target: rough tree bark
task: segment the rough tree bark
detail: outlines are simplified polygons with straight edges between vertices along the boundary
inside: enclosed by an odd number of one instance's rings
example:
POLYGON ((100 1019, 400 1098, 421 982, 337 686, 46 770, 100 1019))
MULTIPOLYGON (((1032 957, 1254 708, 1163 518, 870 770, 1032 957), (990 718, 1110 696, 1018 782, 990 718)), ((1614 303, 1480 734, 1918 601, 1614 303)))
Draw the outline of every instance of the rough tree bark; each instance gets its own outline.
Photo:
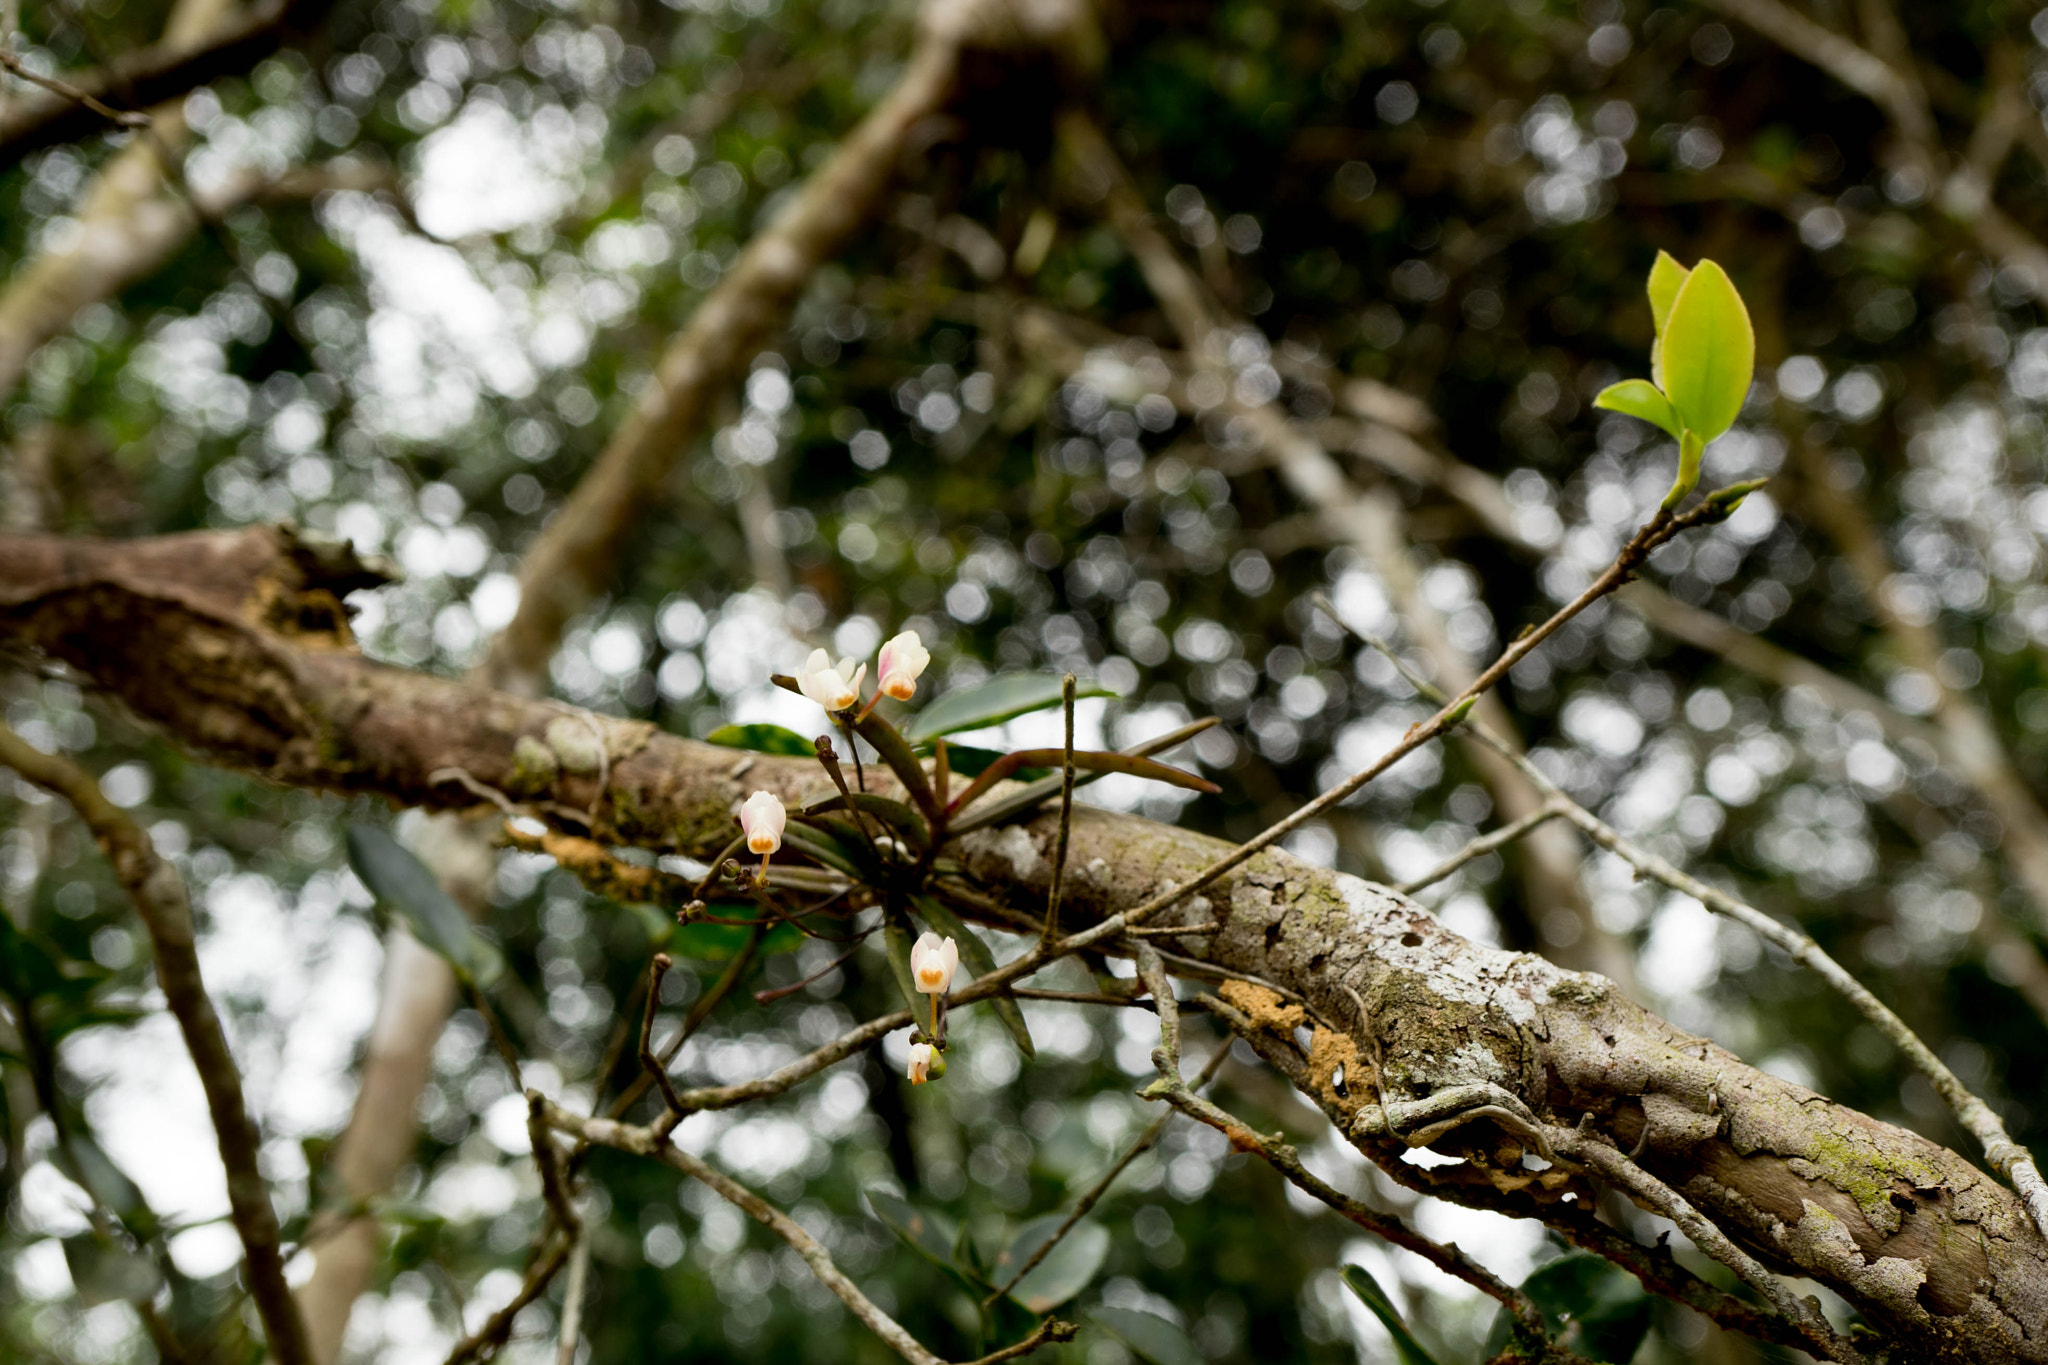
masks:
MULTIPOLYGON (((2048 1361, 2048 1247, 2012 1193, 1957 1154, 1760 1071, 1629 1002, 1603 978, 1467 943, 1386 889, 1267 851, 1157 922, 1222 926, 1179 941, 1191 962, 1260 977, 1299 998, 1298 1014, 1272 1000, 1273 1056, 1289 1054, 1296 1024, 1312 1028, 1312 1044, 1283 1067, 1365 1154, 1384 1161, 1401 1148, 1356 1119, 1368 1102, 1413 1100, 1454 1085, 1502 1086, 1548 1124, 1606 1136, 1770 1266, 1826 1284, 1886 1328, 1902 1359, 1997 1363, 2048 1361)), ((538 808, 594 812, 600 839, 708 857, 728 841, 738 798, 759 786, 797 802, 829 790, 816 765, 705 746, 630 720, 566 720, 563 707, 375 664, 353 651, 339 597, 378 578, 345 551, 271 528, 114 542, 0 537, 0 644, 62 664, 211 760, 293 786, 382 795, 402 804, 447 809, 478 806, 480 784, 538 808)), ((1077 808, 1062 918, 1078 926, 1130 907, 1214 862, 1226 844, 1138 818, 1077 808)), ((1429 1174, 1438 1194, 1570 1227, 1582 1221, 1590 1188, 1579 1175, 1541 1180, 1520 1169, 1516 1136, 1478 1120, 1435 1144, 1467 1159, 1429 1174)), ((967 835, 958 854, 989 896, 1036 912, 1048 887, 1055 815, 967 835)))

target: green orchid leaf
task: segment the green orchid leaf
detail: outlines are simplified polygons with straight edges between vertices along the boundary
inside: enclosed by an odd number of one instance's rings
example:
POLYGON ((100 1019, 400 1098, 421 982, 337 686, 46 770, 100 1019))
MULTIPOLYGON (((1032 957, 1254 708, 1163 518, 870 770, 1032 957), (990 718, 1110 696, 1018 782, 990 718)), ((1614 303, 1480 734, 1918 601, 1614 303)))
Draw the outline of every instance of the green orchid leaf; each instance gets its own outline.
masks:
POLYGON ((809 816, 847 810, 850 805, 853 810, 874 816, 902 837, 910 847, 920 852, 929 844, 929 831, 919 813, 905 803, 877 795, 857 791, 844 795, 835 795, 804 808, 803 814, 809 816))
POLYGON ((504 958, 496 946, 484 939, 426 866, 387 831, 377 826, 357 824, 348 827, 345 838, 348 859, 357 876, 379 901, 403 917, 419 942, 441 956, 479 989, 488 989, 504 971, 504 958))
MULTIPOLYGON (((1083 1290, 1100 1270, 1111 1244, 1107 1228, 1085 1220, 1077 1224, 1010 1292, 1010 1296, 1034 1313, 1047 1313, 1083 1290)), ((1050 1240, 1065 1221, 1065 1216, 1053 1213, 1026 1223, 990 1268, 1000 1281, 1008 1278, 1050 1240)))
POLYGON ((1107 1331, 1148 1365, 1204 1365, 1206 1359, 1182 1328, 1167 1319, 1149 1312, 1104 1306, 1087 1310, 1086 1315, 1089 1321, 1107 1331))
POLYGON ((1343 1266, 1342 1277, 1345 1284, 1381 1322, 1389 1333, 1399 1365, 1439 1365, 1435 1359, 1412 1334, 1396 1307, 1369 1273, 1362 1267, 1354 1264, 1343 1266))
POLYGON ((81 1304, 89 1307, 116 1301, 149 1301, 163 1284, 161 1272, 149 1258, 111 1242, 96 1233, 87 1232, 62 1239, 63 1253, 81 1304))
MULTIPOLYGON (((907 739, 921 744, 938 736, 996 725, 1015 717, 1061 704, 1064 674, 1007 673, 970 686, 949 691, 913 715, 903 729, 907 739)), ((1077 689, 1076 698, 1116 695, 1101 686, 1083 685, 1077 689)))
POLYGON ((815 757, 817 752, 813 741, 785 727, 769 723, 727 724, 705 736, 705 743, 778 756, 815 757))
POLYGON ((944 1219, 913 1206, 904 1200, 881 1190, 870 1189, 865 1195, 874 1216, 892 1230, 905 1244, 937 1265, 957 1275, 962 1274, 955 1260, 956 1233, 944 1219))
MULTIPOLYGON (((950 907, 933 897, 917 896, 913 903, 931 928, 940 935, 952 937, 958 944, 961 960, 973 977, 978 978, 995 970, 996 965, 990 950, 981 938, 966 927, 950 907)), ((1035 1058, 1035 1049, 1020 1004, 1015 998, 1005 995, 990 996, 989 1001, 1025 1058, 1035 1058)))
POLYGON ((938 822, 939 810, 930 782, 912 748, 898 728, 878 714, 870 714, 854 724, 860 737, 868 742, 896 776, 928 821, 938 822))
MULTIPOLYGON (((1048 776, 1031 781, 1017 791, 988 800, 972 813, 951 822, 948 832, 955 837, 979 828, 1029 813, 1045 801, 1059 796, 1063 786, 1063 775, 1055 772, 1048 776)), ((1220 723, 1215 717, 1208 717, 1133 747, 1127 752, 1134 757, 1149 757, 1172 749, 1220 723)), ((1076 790, 1105 776, 1106 772, 1078 772, 1075 777, 1076 790)), ((1021 777, 1027 768, 1014 775, 1021 777)))
POLYGON ((1697 434, 1704 445, 1727 431, 1740 411, 1753 377, 1755 348, 1754 333, 1747 311, 1731 280, 1716 263, 1703 259, 1685 280, 1674 301, 1661 339, 1662 377, 1659 385, 1674 407, 1684 428, 1697 434))
MULTIPOLYGON (((753 924, 766 914, 757 901, 713 902, 706 911, 722 920, 742 920, 750 923, 715 923, 701 920, 678 926, 672 923, 667 939, 668 951, 678 956, 714 962, 729 961, 743 951, 748 941, 759 931, 753 924)), ((764 955, 793 951, 801 947, 805 940, 803 933, 792 924, 781 923, 767 930, 757 952, 764 955)))
MULTIPOLYGON (((1207 794, 1214 794, 1222 790, 1216 784, 1199 776, 1133 753, 1076 750, 1072 756, 1075 769, 1099 773, 1119 773, 1140 777, 1207 794)), ((956 812, 964 809, 997 783, 1026 768, 1064 767, 1065 750, 1048 748, 1013 751, 988 767, 950 803, 950 809, 956 812)))
POLYGON ((894 917, 884 930, 884 943, 888 959, 901 996, 910 1012, 917 1028, 926 1031, 932 1022, 930 998, 917 990, 911 963, 911 954, 914 938, 908 926, 894 917))
MULTIPOLYGON (((1542 1313, 1557 1343, 1590 1360, 1622 1365, 1632 1360, 1652 1325, 1653 1303, 1634 1276, 1596 1255, 1572 1252, 1536 1269, 1520 1286, 1542 1313)), ((1504 1310, 1497 1314, 1484 1349, 1489 1356, 1507 1348, 1512 1334, 1512 1320, 1504 1310)))
POLYGON ((1602 390, 1594 400, 1594 407, 1617 412, 1650 422, 1677 440, 1681 435, 1682 426, 1675 410, 1664 394, 1648 381, 1634 378, 1614 384, 1602 390))

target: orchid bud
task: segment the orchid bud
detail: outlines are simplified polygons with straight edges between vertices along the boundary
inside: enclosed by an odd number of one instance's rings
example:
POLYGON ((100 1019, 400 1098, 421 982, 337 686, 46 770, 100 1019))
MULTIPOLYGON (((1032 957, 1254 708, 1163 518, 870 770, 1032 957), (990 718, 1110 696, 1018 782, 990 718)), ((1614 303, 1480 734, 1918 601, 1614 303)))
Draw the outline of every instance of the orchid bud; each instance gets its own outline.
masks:
POLYGON ((935 932, 925 931, 913 946, 911 952, 911 969, 916 990, 921 993, 938 996, 944 995, 949 988, 959 960, 958 944, 951 936, 941 939, 935 932))
POLYGON ((905 631, 885 642, 880 651, 877 667, 879 691, 899 700, 908 701, 915 693, 917 680, 928 666, 931 657, 915 631, 905 631))
POLYGON ((913 1084, 923 1084, 928 1080, 935 1053, 931 1044, 917 1043, 909 1047, 907 1078, 913 1084))
POLYGON ((787 820, 786 810, 779 798, 767 790, 756 790, 742 803, 739 818, 750 852, 767 856, 779 850, 787 820))
POLYGON ((866 672, 865 662, 856 667, 850 658, 841 661, 835 669, 823 648, 813 650, 798 676, 799 691, 831 712, 845 711, 857 704, 860 698, 859 688, 866 672))

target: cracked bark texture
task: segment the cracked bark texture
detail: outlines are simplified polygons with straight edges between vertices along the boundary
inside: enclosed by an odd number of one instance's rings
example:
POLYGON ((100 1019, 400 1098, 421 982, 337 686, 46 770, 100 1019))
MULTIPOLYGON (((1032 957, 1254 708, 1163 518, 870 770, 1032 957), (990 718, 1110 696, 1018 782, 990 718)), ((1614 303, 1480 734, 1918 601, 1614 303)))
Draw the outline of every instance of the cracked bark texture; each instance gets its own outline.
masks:
MULTIPOLYGON (((1384 888, 1268 851, 1154 922, 1221 925, 1217 933, 1180 940, 1185 956, 1297 992, 1315 1032, 1294 1079, 1344 1128, 1374 1087, 1330 1085, 1333 1059, 1354 1058, 1390 1102, 1479 1081, 1506 1087, 1553 1125, 1591 1124, 1771 1265, 1832 1287, 1887 1330, 1899 1360, 1996 1363, 2048 1361, 2048 1250, 2014 1194, 1957 1154, 1765 1073, 1633 1004, 1603 978, 1466 942, 1384 888)), ((729 839, 737 800, 761 786, 791 802, 823 796, 829 784, 813 763, 719 749, 618 720, 380 665, 353 652, 338 596, 380 577, 345 551, 274 527, 119 542, 0 537, 0 645, 60 661, 189 748, 218 762, 294 786, 383 795, 401 804, 461 810, 482 800, 446 770, 556 812, 595 811, 598 838, 707 857, 729 839)), ((1169 882, 1187 882, 1229 845, 1139 818, 1077 807, 1062 917, 1077 927, 1136 904, 1169 882)), ((1430 1174, 1444 1196, 1565 1224, 1584 1215, 1583 1184, 1529 1179, 1511 1160, 1511 1137, 1477 1121, 1436 1144, 1468 1160, 1430 1174)), ((958 855, 991 895, 1035 911, 1048 889, 1056 811, 966 836, 958 855)), ((1400 1148, 1360 1133, 1352 1141, 1375 1160, 1390 1161, 1400 1148)))

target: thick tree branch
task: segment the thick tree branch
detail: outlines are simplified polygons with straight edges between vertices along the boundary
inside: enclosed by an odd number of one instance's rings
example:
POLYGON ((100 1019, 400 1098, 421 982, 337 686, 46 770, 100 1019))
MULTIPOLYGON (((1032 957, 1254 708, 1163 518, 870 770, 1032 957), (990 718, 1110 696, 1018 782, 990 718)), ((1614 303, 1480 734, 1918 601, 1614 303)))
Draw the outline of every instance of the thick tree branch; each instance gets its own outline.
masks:
MULTIPOLYGON (((2048 1248, 2016 1196, 1954 1153, 1755 1069, 1633 1005, 1601 979, 1466 942, 1386 890, 1265 849, 1162 913, 1159 922, 1221 928, 1177 940, 1190 966, 1254 977, 1299 996, 1319 1036, 1297 1080, 1365 1153, 1386 1161, 1406 1147, 1361 1117, 1453 1087, 1493 1087, 1550 1126, 1590 1125, 1763 1263, 1827 1283, 1927 1361, 2048 1361, 2048 1248), (1346 1057, 1379 1085, 1333 1089, 1331 1058, 1346 1057)), ((563 708, 375 665, 355 655, 323 605, 337 580, 360 583, 363 566, 270 529, 115 543, 0 537, 0 642, 67 665, 202 755, 283 782, 446 808, 480 805, 470 787, 436 777, 453 766, 516 800, 596 813, 595 838, 708 857, 730 842, 737 800, 760 787, 793 804, 828 794, 816 764, 701 745, 634 723, 593 717, 568 738, 563 708), (603 779, 590 751, 592 726, 610 754, 603 779)), ((1227 845, 1170 827, 1086 807, 1074 811, 1062 920, 1080 928, 1063 946, 1110 936, 1164 886, 1187 886, 1231 851, 1227 845)), ((954 846, 967 878, 994 902, 1035 920, 1049 890, 1058 813, 1044 809, 1019 823, 973 831, 954 846)), ((1430 1176, 1448 1198, 1469 1187, 1489 1205, 1566 1225, 1580 1215, 1535 1184, 1471 1161, 1430 1176)), ((1475 1119, 1441 1141, 1477 1155, 1492 1121, 1475 1119)), ((987 980, 988 991, 1053 959, 1036 949, 987 980)))
POLYGON ((259 1164, 261 1138, 245 1104, 238 1070, 222 1024, 203 983, 197 954, 194 925, 187 890, 177 870, 158 856, 146 833, 106 797, 89 774, 63 758, 43 753, 0 725, 0 763, 68 802, 89 828, 137 910, 151 941, 157 978, 201 1080, 226 1177, 231 1220, 244 1246, 248 1282, 273 1353, 281 1365, 301 1365, 309 1359, 302 1325, 285 1281, 278 1223, 259 1164))

